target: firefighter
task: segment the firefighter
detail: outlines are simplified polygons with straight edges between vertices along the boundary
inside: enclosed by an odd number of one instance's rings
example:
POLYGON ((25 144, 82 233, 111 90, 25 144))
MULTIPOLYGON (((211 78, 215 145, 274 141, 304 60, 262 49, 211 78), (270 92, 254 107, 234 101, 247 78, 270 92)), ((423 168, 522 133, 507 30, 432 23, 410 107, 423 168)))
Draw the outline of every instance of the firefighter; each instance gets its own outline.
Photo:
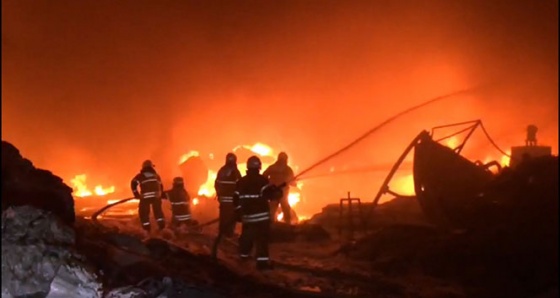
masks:
POLYGON ((190 206, 190 197, 187 192, 185 188, 184 181, 182 177, 175 177, 173 180, 173 184, 172 189, 167 192, 167 197, 170 201, 172 212, 172 224, 177 227, 183 225, 190 226, 193 222, 191 217, 190 206))
POLYGON ((526 146, 536 146, 537 144, 537 136, 538 128, 534 125, 528 125, 526 132, 527 133, 525 143, 526 141, 526 146))
POLYGON ((241 260, 247 260, 253 247, 254 243, 256 247, 256 255, 257 269, 261 270, 272 268, 269 258, 269 241, 271 221, 268 198, 265 194, 267 186, 270 186, 268 179, 264 176, 260 174, 261 162, 259 158, 255 156, 251 156, 247 162, 247 174, 237 182, 234 198, 234 202, 237 216, 241 219, 242 225, 242 230, 239 242, 239 251, 241 260))
POLYGON ((235 209, 233 205, 233 196, 235 191, 236 183, 241 177, 241 174, 237 166, 237 159, 236 155, 232 153, 227 153, 226 158, 225 165, 219 169, 214 185, 219 203, 219 225, 220 233, 227 237, 233 237, 236 223, 230 219, 235 216, 235 209))
POLYGON ((155 170, 155 167, 151 160, 147 160, 143 162, 141 170, 131 181, 131 188, 135 198, 139 199, 138 212, 141 224, 143 229, 149 232, 150 230, 150 207, 151 207, 159 228, 161 231, 165 226, 164 215, 162 209, 162 199, 165 195, 160 177, 155 170), (138 191, 138 186, 140 187, 140 191, 138 191))
POLYGON ((276 221, 276 213, 278 208, 278 204, 280 204, 283 215, 283 220, 290 225, 291 221, 291 208, 288 200, 289 190, 290 186, 295 186, 294 175, 292 168, 288 164, 288 155, 284 152, 279 153, 279 154, 276 162, 268 167, 263 173, 264 176, 269 179, 270 183, 279 186, 283 184, 286 185, 282 188, 283 194, 279 201, 271 201, 270 206, 271 213, 274 218, 272 219, 276 221))

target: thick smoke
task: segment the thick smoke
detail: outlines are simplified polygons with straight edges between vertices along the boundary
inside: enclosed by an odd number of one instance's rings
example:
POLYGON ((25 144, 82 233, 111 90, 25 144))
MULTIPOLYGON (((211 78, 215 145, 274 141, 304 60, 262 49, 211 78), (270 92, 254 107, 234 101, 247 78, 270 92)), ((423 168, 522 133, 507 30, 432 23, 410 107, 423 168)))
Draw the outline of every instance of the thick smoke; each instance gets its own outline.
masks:
MULTIPOLYGON (((151 157, 167 176, 173 174, 180 154, 192 150, 222 155, 237 145, 260 141, 290 153, 292 159, 303 168, 341 147, 366 130, 403 109, 429 98, 482 83, 494 82, 490 89, 440 103, 399 120, 348 154, 339 156, 321 170, 346 164, 391 164, 420 129, 447 123, 480 118, 505 148, 523 143, 525 126, 532 122, 541 128, 540 139, 557 150, 558 100, 558 1, 284 1, 266 4, 260 1, 226 2, 206 1, 2 1, 2 138, 14 143, 37 164, 59 173, 67 179, 82 172, 91 175, 99 183, 126 185, 143 160, 151 157)), ((346 178, 349 182, 332 194, 332 201, 348 190, 355 190, 362 197, 369 198, 379 182, 346 178)))

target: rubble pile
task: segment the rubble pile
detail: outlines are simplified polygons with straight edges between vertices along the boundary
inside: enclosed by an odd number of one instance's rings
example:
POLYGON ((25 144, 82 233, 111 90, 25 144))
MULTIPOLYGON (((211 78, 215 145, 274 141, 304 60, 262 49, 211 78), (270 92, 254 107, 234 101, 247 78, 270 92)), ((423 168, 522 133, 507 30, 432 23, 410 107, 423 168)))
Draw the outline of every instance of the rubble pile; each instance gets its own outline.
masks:
POLYGON ((8 142, 2 141, 2 297, 92 297, 101 297, 101 286, 94 271, 89 267, 85 258, 74 249, 75 235, 72 225, 75 221, 74 204, 72 189, 63 183, 62 179, 45 170, 35 168, 31 161, 22 157, 17 148, 8 142))
POLYGON ((357 243, 349 254, 351 258, 368 258, 373 271, 393 276, 425 275, 456 282, 462 286, 469 297, 554 297, 558 291, 558 157, 537 158, 515 168, 505 170, 488 185, 482 196, 494 205, 478 215, 486 217, 485 224, 471 229, 450 231, 434 227, 414 225, 393 225, 379 228, 371 235, 357 243))
POLYGON ((64 221, 68 223, 73 223, 75 218, 74 207, 74 201, 72 195, 72 189, 63 183, 62 179, 46 170, 35 168, 31 161, 22 157, 18 149, 14 146, 6 141, 2 141, 2 212, 11 206, 18 206, 29 205, 44 210, 51 211, 64 221))
POLYGON ((2 212, 2 297, 47 297, 52 298, 61 297, 75 297, 94 298, 101 297, 101 284, 82 256, 76 253, 73 248, 75 237, 73 229, 64 223, 51 213, 29 206, 10 207, 2 212))

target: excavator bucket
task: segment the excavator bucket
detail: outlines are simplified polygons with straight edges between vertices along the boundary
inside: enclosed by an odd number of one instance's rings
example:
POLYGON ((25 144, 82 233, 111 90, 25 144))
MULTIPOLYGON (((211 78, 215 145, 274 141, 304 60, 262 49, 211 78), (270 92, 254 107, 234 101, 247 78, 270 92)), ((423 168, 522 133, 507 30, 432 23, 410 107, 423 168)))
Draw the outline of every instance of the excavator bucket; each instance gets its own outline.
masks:
POLYGON ((415 191, 418 201, 427 218, 435 224, 445 228, 465 228, 471 225, 473 219, 472 212, 481 205, 487 204, 481 194, 485 185, 493 179, 494 175, 488 170, 470 161, 449 148, 433 140, 429 134, 424 133, 414 148, 413 174, 415 191))

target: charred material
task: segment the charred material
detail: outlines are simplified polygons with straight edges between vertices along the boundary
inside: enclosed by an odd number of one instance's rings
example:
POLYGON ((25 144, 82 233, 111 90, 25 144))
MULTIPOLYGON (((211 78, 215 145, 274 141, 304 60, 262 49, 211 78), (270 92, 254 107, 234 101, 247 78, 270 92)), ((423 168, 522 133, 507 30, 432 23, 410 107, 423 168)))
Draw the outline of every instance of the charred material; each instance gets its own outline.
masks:
POLYGON ((389 183, 395 173, 410 151, 414 150, 413 174, 415 194, 418 202, 428 220, 440 227, 447 229, 468 228, 487 224, 488 217, 480 217, 481 213, 492 213, 495 208, 495 202, 484 197, 484 191, 486 187, 496 176, 488 169, 494 165, 501 171, 501 167, 495 162, 484 164, 477 162, 473 163, 459 154, 476 128, 480 127, 488 139, 497 150, 505 154, 491 139, 480 120, 478 120, 434 127, 431 134, 423 130, 407 147, 389 173, 376 196, 373 203, 373 212, 382 194, 389 193, 399 197, 399 195, 389 190, 389 183), (456 126, 470 124, 470 126, 438 140, 432 138, 435 129, 456 126), (462 143, 455 148, 450 148, 438 142, 464 132, 468 132, 462 143))
POLYGON ((413 172, 415 192, 419 203, 427 217, 436 224, 445 227, 464 227, 472 225, 472 220, 476 218, 476 208, 489 201, 480 195, 487 184, 492 180, 494 175, 489 171, 471 162, 451 149, 436 142, 425 132, 416 146, 415 145, 413 172))
POLYGON ((72 195, 72 189, 64 183, 60 177, 53 175, 50 171, 39 169, 33 166, 32 162, 22 156, 17 148, 6 141, 2 141, 2 211, 6 210, 9 206, 18 206, 29 205, 44 210, 51 211, 67 223, 71 224, 75 221, 74 201, 72 195))

